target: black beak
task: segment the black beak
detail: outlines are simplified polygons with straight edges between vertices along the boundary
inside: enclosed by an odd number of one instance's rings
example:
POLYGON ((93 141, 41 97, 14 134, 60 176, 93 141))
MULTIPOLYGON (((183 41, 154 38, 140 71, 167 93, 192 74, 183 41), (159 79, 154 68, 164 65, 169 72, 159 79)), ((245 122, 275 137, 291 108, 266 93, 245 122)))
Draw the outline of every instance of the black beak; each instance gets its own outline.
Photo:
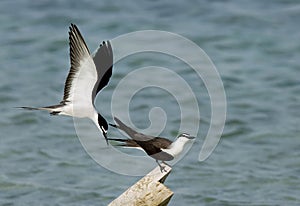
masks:
POLYGON ((188 136, 190 137, 186 137, 191 140, 195 139, 195 137, 193 136, 188 136))
POLYGON ((116 124, 109 123, 109 125, 115 128, 119 128, 118 127, 116 124))
POLYGON ((106 132, 103 132, 103 135, 106 141, 107 145, 109 145, 108 141, 107 134, 106 132))

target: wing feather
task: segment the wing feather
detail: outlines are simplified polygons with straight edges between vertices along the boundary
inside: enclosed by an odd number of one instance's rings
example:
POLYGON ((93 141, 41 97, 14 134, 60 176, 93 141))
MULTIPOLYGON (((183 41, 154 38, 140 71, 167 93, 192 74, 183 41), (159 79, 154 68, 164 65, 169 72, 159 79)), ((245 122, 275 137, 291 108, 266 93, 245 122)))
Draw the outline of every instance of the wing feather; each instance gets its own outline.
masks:
POLYGON ((159 160, 165 161, 169 161, 173 159, 174 157, 171 155, 163 151, 161 146, 166 147, 166 143, 168 146, 171 141, 170 141, 164 138, 156 138, 146 141, 136 141, 137 144, 142 148, 143 148, 146 153, 153 158, 159 160), (164 141, 165 139, 165 143, 164 141), (162 144, 161 142, 162 140, 162 144))
POLYGON ((79 30, 76 25, 72 24, 71 24, 69 32, 69 38, 70 56, 70 60, 71 66, 65 83, 63 100, 62 103, 70 102, 72 97, 71 96, 71 95, 74 91, 74 81, 78 78, 78 74, 80 70, 82 67, 82 63, 84 59, 90 58, 90 53, 88 48, 79 30))
POLYGON ((97 94, 101 89, 107 85, 112 74, 113 62, 113 54, 111 45, 109 41, 105 42, 104 40, 98 49, 93 56, 93 60, 96 66, 97 76, 97 81, 93 89, 92 98, 94 103, 94 100, 97 94))

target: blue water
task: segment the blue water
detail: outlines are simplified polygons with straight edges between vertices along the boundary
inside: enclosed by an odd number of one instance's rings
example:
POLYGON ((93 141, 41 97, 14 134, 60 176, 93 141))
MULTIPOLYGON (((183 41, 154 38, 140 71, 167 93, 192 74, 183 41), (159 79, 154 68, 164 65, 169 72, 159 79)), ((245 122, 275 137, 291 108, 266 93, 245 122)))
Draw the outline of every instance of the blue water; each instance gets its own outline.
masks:
MULTIPOLYGON (((63 84, 69 68, 68 45, 68 27, 71 22, 76 23, 82 32, 91 50, 95 49, 102 40, 114 38, 122 34, 143 29, 153 29, 169 31, 182 35, 198 44, 210 57, 216 66, 222 78, 227 96, 227 117, 225 129, 221 140, 213 154, 204 162, 197 162, 199 150, 209 126, 210 116, 210 106, 209 97, 203 85, 200 88, 199 105, 202 119, 198 139, 186 157, 173 167, 172 173, 165 183, 175 193, 169 205, 300 205, 300 131, 299 127, 300 119, 300 56, 300 3, 296 1, 273 0, 275 1, 107 1, 86 0, 81 2, 52 0, 48 1, 2 0, 0 4, 0 107, 1 111, 0 120, 0 205, 106 205, 139 179, 139 177, 124 176, 108 171, 93 161, 80 144, 75 132, 72 117, 49 117, 48 113, 23 111, 13 108, 17 106, 40 106, 58 103, 62 98, 63 84)), ((139 128, 146 128, 149 124, 148 116, 149 108, 156 106, 164 108, 171 119, 163 132, 163 136, 171 137, 176 134, 180 119, 176 103, 170 96, 168 101, 159 100, 150 94, 165 95, 164 91, 148 93, 141 91, 131 106, 132 120, 139 128)), ((99 108, 109 121, 113 121, 107 109, 110 105, 109 98, 115 86, 132 68, 156 64, 160 60, 138 59, 121 63, 122 69, 116 69, 109 86, 103 91, 98 99, 99 108)), ((191 87, 199 86, 194 81, 193 73, 187 72, 181 75, 191 83, 191 87)), ((167 62, 168 67, 176 66, 176 62, 167 62)))

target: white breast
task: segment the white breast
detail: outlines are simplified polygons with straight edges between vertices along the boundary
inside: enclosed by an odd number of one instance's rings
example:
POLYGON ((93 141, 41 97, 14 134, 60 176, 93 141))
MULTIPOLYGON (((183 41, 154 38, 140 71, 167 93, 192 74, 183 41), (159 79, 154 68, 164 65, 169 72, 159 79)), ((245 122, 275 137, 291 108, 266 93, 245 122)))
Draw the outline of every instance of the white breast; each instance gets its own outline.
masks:
POLYGON ((161 150, 173 156, 174 157, 178 156, 182 151, 184 146, 185 145, 180 142, 176 141, 172 143, 168 149, 163 149, 161 150))

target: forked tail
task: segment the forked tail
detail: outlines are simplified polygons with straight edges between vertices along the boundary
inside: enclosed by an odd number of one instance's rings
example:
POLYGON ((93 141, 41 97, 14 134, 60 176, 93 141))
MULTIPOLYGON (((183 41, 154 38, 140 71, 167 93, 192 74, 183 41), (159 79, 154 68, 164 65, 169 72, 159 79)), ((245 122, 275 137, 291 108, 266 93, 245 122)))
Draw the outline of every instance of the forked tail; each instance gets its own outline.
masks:
POLYGON ((114 117, 114 119, 117 124, 118 125, 110 124, 110 125, 114 127, 124 131, 126 133, 132 138, 134 138, 135 134, 139 133, 137 132, 123 123, 123 122, 116 117, 114 117))
POLYGON ((64 105, 51 105, 53 106, 39 107, 25 107, 27 106, 21 107, 15 107, 18 108, 28 110, 44 110, 50 112, 51 115, 56 115, 60 113, 61 111, 58 110, 59 108, 63 106, 64 105))
POLYGON ((116 141, 118 142, 122 142, 125 144, 119 144, 115 146, 118 146, 133 147, 140 147, 134 140, 130 139, 126 139, 112 138, 108 138, 108 140, 116 141))
POLYGON ((17 108, 28 110, 41 110, 41 108, 31 107, 14 107, 17 108))

